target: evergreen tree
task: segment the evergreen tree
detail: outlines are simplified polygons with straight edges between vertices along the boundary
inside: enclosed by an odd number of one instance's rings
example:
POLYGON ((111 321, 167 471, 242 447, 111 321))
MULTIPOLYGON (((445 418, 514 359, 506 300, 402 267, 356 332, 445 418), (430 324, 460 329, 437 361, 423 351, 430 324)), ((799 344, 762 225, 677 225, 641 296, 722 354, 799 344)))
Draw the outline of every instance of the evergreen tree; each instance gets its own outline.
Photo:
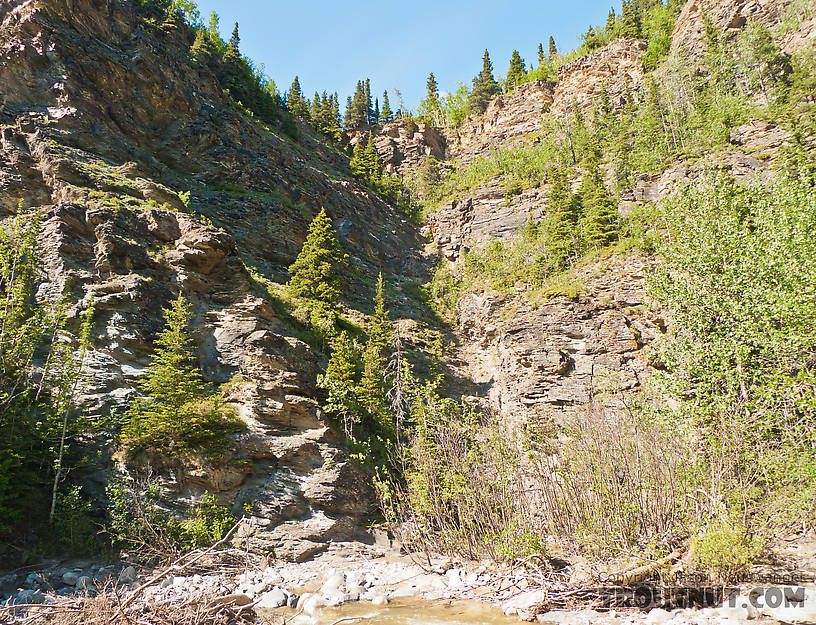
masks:
POLYGON ((380 273, 378 279, 374 300, 374 310, 368 325, 368 337, 363 356, 363 371, 360 389, 360 396, 370 414, 380 426, 389 430, 391 426, 388 416, 384 375, 386 365, 388 358, 387 352, 393 332, 393 325, 389 319, 385 303, 382 274, 380 273))
POLYGON ((199 368, 192 339, 187 330, 193 315, 189 304, 181 295, 164 311, 165 326, 155 340, 156 348, 140 386, 146 397, 137 399, 126 414, 122 432, 123 441, 130 447, 154 447, 169 454, 180 448, 199 448, 203 446, 222 448, 229 443, 228 434, 243 429, 243 425, 223 404, 214 388, 205 382, 199 368))
POLYGON ((538 63, 539 67, 544 65, 546 61, 546 56, 544 52, 543 45, 542 43, 539 43, 538 50, 538 63))
POLYGON ((370 88, 370 79, 366 78, 364 90, 364 113, 366 126, 371 126, 375 121, 370 88))
POLYGON ((234 49, 237 53, 239 50, 239 42, 240 44, 239 29, 238 22, 235 22, 233 31, 230 39, 228 43, 228 47, 234 49))
POLYGON ((617 19, 614 8, 610 8, 608 15, 604 33, 607 40, 614 39, 617 34, 617 19))
POLYGON ((569 264, 571 259, 577 255, 577 226, 579 218, 579 209, 576 198, 572 195, 567 184, 566 174, 564 170, 557 166, 552 166, 549 176, 551 187, 548 205, 549 213, 546 221, 547 249, 553 269, 558 270, 566 268, 569 264))
POLYGON ((374 184, 382 178, 382 167, 376 147, 375 141, 370 131, 364 152, 365 176, 369 183, 374 184))
POLYGON ((374 112, 373 119, 373 123, 378 123, 380 118, 380 111, 378 98, 375 97, 374 112))
POLYGON ((383 94, 383 103, 379 119, 380 123, 387 123, 393 121, 393 112, 390 106, 387 90, 383 94))
POLYGON ((599 155, 596 149, 589 149, 586 154, 583 164, 584 174, 578 193, 582 209, 583 237, 588 245, 595 248, 599 248, 607 245, 617 238, 617 210, 601 176, 599 164, 599 155))
POLYGON ((506 80, 506 82, 508 89, 513 89, 524 81, 526 77, 525 63, 521 58, 517 50, 514 50, 512 54, 506 80))
POLYGON ((289 268, 291 277, 286 287, 292 296, 302 298, 328 306, 332 305, 339 297, 342 283, 337 273, 337 267, 346 260, 347 256, 341 249, 336 239, 332 222, 323 208, 311 222, 305 242, 296 260, 289 268))
POLYGON ((353 104, 352 97, 348 95, 344 118, 344 127, 348 130, 352 128, 353 108, 353 104))
POLYGON ((214 43, 207 29, 200 27, 196 30, 196 36, 193 44, 190 49, 190 54, 196 62, 202 65, 214 65, 218 58, 218 50, 214 43))
POLYGON ((500 92, 500 88, 493 75, 492 70, 492 64, 486 49, 483 56, 483 67, 480 73, 473 80, 473 89, 470 94, 469 99, 470 110, 482 113, 486 110, 487 106, 492 98, 500 92))
POLYGON ((558 53, 556 44, 554 39, 551 35, 549 38, 549 57, 552 61, 558 53))
POLYGON ((357 346, 346 331, 342 331, 331 340, 331 353, 325 374, 318 377, 318 384, 328 395, 324 408, 330 416, 343 424, 344 430, 348 438, 353 436, 355 426, 359 423, 362 410, 357 397, 357 390, 359 375, 359 351, 357 346))
POLYGON ((309 106, 303 96, 300 85, 298 76, 295 76, 287 95, 287 103, 289 110, 293 115, 307 119, 309 118, 309 106))
POLYGON ((426 83, 426 97, 420 102, 420 114, 427 122, 437 125, 441 125, 442 119, 442 106, 439 97, 438 86, 433 73, 430 73, 426 83))

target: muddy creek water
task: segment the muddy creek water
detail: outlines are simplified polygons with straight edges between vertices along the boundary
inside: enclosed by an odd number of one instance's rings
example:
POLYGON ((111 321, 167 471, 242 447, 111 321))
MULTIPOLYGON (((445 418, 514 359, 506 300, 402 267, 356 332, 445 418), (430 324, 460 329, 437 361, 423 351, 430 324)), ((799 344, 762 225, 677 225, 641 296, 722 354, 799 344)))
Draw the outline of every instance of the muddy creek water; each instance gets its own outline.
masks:
POLYGON ((349 603, 333 608, 324 608, 317 617, 298 617, 291 623, 311 623, 315 625, 341 625, 356 623, 363 625, 518 625, 518 618, 507 617, 498 609, 477 601, 456 601, 434 602, 406 598, 393 601, 385 606, 375 606, 366 602, 349 603))

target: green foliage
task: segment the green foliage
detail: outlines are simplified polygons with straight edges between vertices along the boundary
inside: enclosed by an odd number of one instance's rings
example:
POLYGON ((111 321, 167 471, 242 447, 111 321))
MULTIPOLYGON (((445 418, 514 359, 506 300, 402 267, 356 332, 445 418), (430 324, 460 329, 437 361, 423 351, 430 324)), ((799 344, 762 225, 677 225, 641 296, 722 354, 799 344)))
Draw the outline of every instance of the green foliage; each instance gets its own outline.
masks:
POLYGON ((332 338, 330 359, 325 374, 319 377, 318 384, 326 396, 323 406, 330 418, 342 426, 346 434, 352 457, 381 474, 385 474, 393 468, 393 441, 397 434, 397 427, 389 403, 387 373, 391 351, 393 324, 389 319, 385 301, 383 282, 381 273, 377 282, 374 299, 374 308, 367 327, 367 339, 363 346, 343 331, 332 338))
POLYGON ((506 85, 508 90, 510 90, 521 84, 525 81, 527 75, 524 61, 521 58, 517 50, 514 50, 512 54, 506 79, 506 85))
POLYGON ((53 521, 41 534, 40 548, 44 555, 56 553, 67 553, 74 557, 85 556, 92 554, 100 554, 104 548, 104 542, 99 538, 102 531, 102 525, 95 517, 91 503, 78 486, 73 486, 58 495, 53 521))
POLYGON ((501 91, 499 86, 494 77, 492 71, 492 64, 487 50, 485 50, 483 58, 483 67, 481 71, 473 80, 473 88, 469 96, 468 106, 470 111, 478 113, 483 113, 491 99, 501 91))
POLYGON ((813 496, 814 434, 812 424, 816 409, 816 333, 816 244, 812 235, 816 222, 816 190, 808 179, 779 180, 771 190, 737 186, 732 180, 722 179, 685 190, 666 206, 662 218, 668 233, 658 252, 665 259, 650 282, 650 295, 672 312, 673 330, 660 344, 657 356, 670 373, 662 377, 660 388, 674 418, 690 422, 703 433, 707 456, 714 465, 708 497, 760 528, 787 523, 801 526, 803 518, 813 518, 813 505, 801 506, 803 492, 813 496))
POLYGON ((345 262, 348 256, 341 249, 335 236, 333 224, 322 207, 309 226, 307 237, 296 260, 289 268, 291 277, 286 287, 291 296, 329 307, 335 304, 339 297, 342 283, 338 270, 340 265, 345 262))
POLYGON ((544 553, 543 529, 521 504, 516 495, 523 454, 519 453, 523 443, 516 432, 495 420, 482 424, 472 410, 449 399, 439 398, 434 381, 416 387, 411 404, 411 420, 415 424, 408 442, 402 451, 404 484, 393 482, 379 485, 382 506, 386 516, 403 543, 413 551, 440 552, 475 559, 487 556, 499 561, 544 553))
MULTIPOLYGON (((3 434, 0 444, 0 533, 4 534, 31 516, 48 519, 49 489, 56 495, 59 489, 61 463, 72 464, 78 455, 73 436, 89 426, 88 422, 76 414, 73 403, 82 369, 74 355, 77 340, 67 331, 66 306, 64 300, 48 301, 37 298, 37 289, 43 277, 40 264, 42 255, 36 240, 41 228, 41 213, 23 211, 21 202, 17 215, 5 221, 0 228, 0 363, 0 430, 3 434)), ((85 331, 85 342, 90 316, 86 316, 85 331)))
POLYGON ((111 480, 106 489, 109 539, 113 545, 127 547, 145 557, 166 557, 170 554, 188 552, 194 549, 208 547, 223 538, 234 524, 236 520, 227 507, 221 504, 215 495, 208 494, 195 506, 192 516, 185 518, 178 518, 166 510, 160 503, 160 487, 154 482, 130 484, 120 480, 111 480))
POLYGON ((219 454, 232 444, 231 434, 244 429, 245 425, 224 403, 217 391, 203 381, 188 328, 192 315, 189 303, 180 295, 164 313, 165 327, 157 336, 155 342, 156 348, 145 376, 140 386, 145 395, 135 400, 124 416, 121 438, 127 454, 146 449, 172 454, 188 451, 219 454))
POLYGON ((718 520, 703 529, 699 534, 693 537, 690 546, 693 564, 698 570, 706 572, 715 582, 726 584, 741 579, 748 568, 759 556, 759 542, 751 537, 743 526, 727 520, 718 520))

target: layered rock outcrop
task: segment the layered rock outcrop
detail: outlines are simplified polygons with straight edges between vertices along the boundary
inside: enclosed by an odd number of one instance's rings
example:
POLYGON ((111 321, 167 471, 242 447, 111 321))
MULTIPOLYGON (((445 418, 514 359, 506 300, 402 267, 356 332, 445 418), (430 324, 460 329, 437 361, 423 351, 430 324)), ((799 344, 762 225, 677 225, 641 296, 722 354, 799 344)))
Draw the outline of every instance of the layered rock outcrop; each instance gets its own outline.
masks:
POLYGON ((486 386, 491 404, 500 414, 514 422, 557 424, 567 417, 581 415, 594 402, 612 410, 623 410, 620 397, 640 388, 642 377, 649 367, 642 349, 656 338, 663 323, 657 314, 644 312, 643 284, 648 261, 638 257, 627 258, 615 256, 604 262, 583 267, 573 278, 579 292, 575 297, 557 295, 544 301, 534 301, 523 294, 475 293, 467 295, 459 302, 458 323, 463 338, 462 355, 469 364, 474 381, 486 386))
POLYGON ((579 110, 586 115, 593 111, 600 103, 603 91, 607 94, 611 107, 618 108, 625 104, 626 93, 635 94, 640 86, 645 72, 642 55, 645 50, 645 43, 636 39, 616 39, 606 46, 594 51, 588 55, 574 60, 560 67, 558 71, 558 81, 553 98, 552 111, 554 115, 561 117, 568 116, 579 110))
MULTIPOLYGON (((426 157, 432 157, 437 160, 443 160, 446 154, 447 138, 441 131, 424 122, 415 122, 411 119, 398 119, 383 125, 375 127, 371 130, 379 157, 386 172, 404 177, 414 172, 426 157)), ((358 132, 348 138, 351 145, 366 137, 367 132, 358 132)))
POLYGON ((541 128, 544 114, 549 110, 553 100, 553 86, 543 81, 537 80, 520 86, 512 91, 498 96, 492 100, 483 115, 470 115, 466 117, 459 128, 451 134, 448 149, 448 157, 457 159, 461 164, 467 164, 484 152, 511 147, 535 136, 541 128))

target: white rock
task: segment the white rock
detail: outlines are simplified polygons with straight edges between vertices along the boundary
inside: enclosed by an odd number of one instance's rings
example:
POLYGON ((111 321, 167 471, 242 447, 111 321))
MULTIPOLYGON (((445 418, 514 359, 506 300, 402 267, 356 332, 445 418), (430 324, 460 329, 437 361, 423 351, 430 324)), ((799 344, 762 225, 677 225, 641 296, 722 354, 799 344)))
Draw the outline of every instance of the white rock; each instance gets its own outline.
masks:
POLYGON ((377 606, 383 606, 388 604, 388 598, 383 594, 376 594, 371 600, 372 605, 377 606))
POLYGON ((649 625, 663 625, 672 619, 673 615, 665 609, 659 608, 655 608, 650 610, 645 619, 645 622, 649 625))
POLYGON ((515 613, 519 610, 525 611, 543 602, 547 596, 545 590, 534 590, 521 593, 509 599, 502 604, 502 609, 505 614, 515 613))
POLYGON ((287 605, 288 599, 287 595, 281 588, 275 588, 262 595, 256 606, 260 608, 273 609, 285 606, 287 605))
POLYGON ((135 581, 137 577, 137 573, 136 568, 132 566, 128 566, 122 570, 119 576, 119 580, 124 583, 129 583, 135 581))
POLYGON ((172 585, 175 587, 179 587, 183 586, 186 582, 188 578, 181 576, 174 576, 173 579, 172 585))
POLYGON ((326 606, 327 604, 326 600, 322 597, 313 593, 304 601, 302 608, 304 613, 310 616, 316 616, 320 609, 326 606))
POLYGON ((323 597, 327 605, 330 606, 337 606, 342 604, 345 600, 345 594, 339 590, 335 590, 323 595, 323 597))
POLYGON ((327 577, 325 582, 320 589, 320 593, 324 596, 339 591, 342 587, 345 581, 345 576, 341 573, 336 573, 327 577))
POLYGON ((70 586, 75 586, 78 580, 79 576, 76 572, 70 571, 63 574, 62 579, 63 584, 70 586))

